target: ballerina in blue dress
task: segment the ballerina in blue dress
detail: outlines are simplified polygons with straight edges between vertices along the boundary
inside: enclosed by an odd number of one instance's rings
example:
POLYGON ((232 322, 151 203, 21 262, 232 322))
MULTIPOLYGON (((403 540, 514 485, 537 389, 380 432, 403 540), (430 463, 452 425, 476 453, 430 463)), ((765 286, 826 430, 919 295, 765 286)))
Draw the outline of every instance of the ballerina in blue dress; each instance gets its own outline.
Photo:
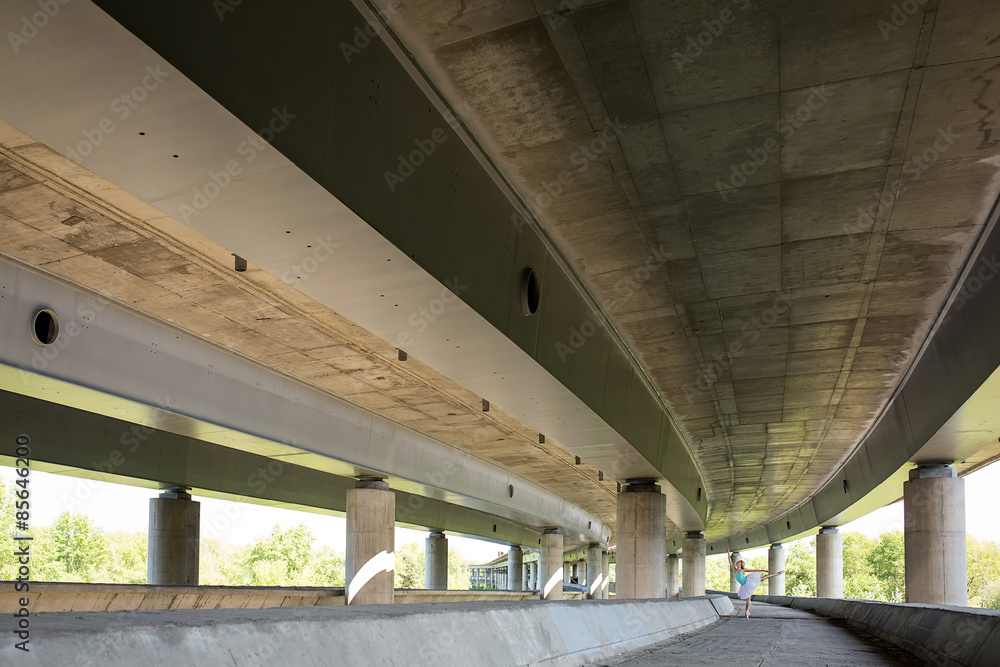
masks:
POLYGON ((731 554, 727 549, 727 559, 736 579, 740 584, 740 588, 738 592, 738 598, 746 600, 745 615, 748 620, 751 604, 751 597, 758 587, 760 582, 779 575, 784 574, 785 570, 772 574, 767 575, 762 577, 760 573, 766 573, 768 570, 759 570, 745 569, 745 565, 742 559, 733 564, 731 554))

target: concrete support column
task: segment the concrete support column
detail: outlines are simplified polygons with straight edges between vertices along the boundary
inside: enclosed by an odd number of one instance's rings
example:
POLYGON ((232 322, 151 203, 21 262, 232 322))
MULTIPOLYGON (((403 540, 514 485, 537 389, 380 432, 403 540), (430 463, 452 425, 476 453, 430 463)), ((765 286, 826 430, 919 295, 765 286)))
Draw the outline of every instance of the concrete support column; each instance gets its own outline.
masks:
POLYGON ((530 571, 529 564, 523 561, 521 571, 521 591, 529 590, 530 582, 530 571))
POLYGON ((645 599, 665 597, 665 586, 666 530, 665 521, 666 499, 654 481, 640 480, 628 484, 618 496, 617 513, 616 599, 645 599))
POLYGON ((547 531, 541 537, 539 557, 539 593, 542 600, 563 600, 563 535, 547 531))
POLYGON ((603 586, 602 565, 602 551, 600 545, 589 544, 586 552, 587 594, 587 599, 601 599, 601 591, 603 586))
MULTIPOLYGON (((737 593, 741 585, 735 577, 735 571, 734 573, 730 567, 730 592, 737 593)), ((732 564, 734 565, 743 558, 739 551, 734 551, 731 555, 732 564)))
POLYGON ((533 591, 538 590, 538 560, 529 562, 529 586, 528 590, 532 590, 533 591))
POLYGON ((843 536, 835 526, 825 526, 820 530, 816 540, 817 578, 817 597, 836 598, 843 598, 844 592, 843 569, 843 536))
POLYGON ((570 580, 572 576, 572 564, 568 562, 563 562, 563 583, 566 584, 570 583, 570 580))
POLYGON ((602 573, 601 599, 609 600, 610 592, 610 559, 608 551, 602 551, 602 565, 601 569, 602 573))
POLYGON ((955 467, 943 464, 922 464, 909 472, 909 480, 903 484, 904 512, 905 602, 941 605, 967 606, 967 555, 964 480, 958 477, 955 467))
POLYGON ((507 578, 507 590, 514 591, 522 591, 522 577, 523 549, 518 545, 512 545, 508 553, 507 578))
MULTIPOLYGON (((773 575, 785 569, 786 551, 781 543, 776 543, 771 546, 768 552, 768 574, 773 575)), ((768 594, 774 596, 785 596, 785 574, 779 574, 767 580, 768 590, 768 594)))
POLYGON ((433 530, 425 541, 425 590, 448 590, 448 542, 443 532, 433 530))
POLYGON ((677 554, 671 554, 667 557, 665 570, 666 580, 666 596, 671 599, 678 594, 680 587, 680 559, 677 554))
POLYGON ((705 596, 706 578, 706 542, 702 532, 687 532, 685 536, 682 547, 683 566, 682 571, 682 597, 705 596))
POLYGON ((394 553, 395 495, 386 482, 375 479, 363 478, 347 491, 346 516, 346 596, 348 605, 392 604, 394 595, 394 553))
POLYGON ((149 510, 147 565, 147 585, 198 586, 200 538, 200 503, 192 500, 185 487, 176 487, 162 491, 159 497, 150 499, 149 510))
POLYGON ((589 586, 589 571, 587 567, 587 563, 585 559, 583 559, 577 562, 577 570, 578 584, 582 586, 589 586))

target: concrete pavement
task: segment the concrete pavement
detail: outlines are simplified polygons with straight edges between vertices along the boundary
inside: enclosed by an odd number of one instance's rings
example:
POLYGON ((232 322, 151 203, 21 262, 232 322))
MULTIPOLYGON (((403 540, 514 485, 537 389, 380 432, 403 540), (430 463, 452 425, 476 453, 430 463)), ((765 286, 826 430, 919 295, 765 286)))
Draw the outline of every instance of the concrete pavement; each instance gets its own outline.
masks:
POLYGON ((901 650, 877 639, 861 635, 840 623, 806 611, 754 602, 749 621, 742 617, 742 604, 728 617, 706 629, 659 643, 646 649, 622 656, 619 661, 602 664, 641 667, 672 664, 697 665, 735 664, 763 666, 772 665, 844 666, 923 665, 921 661, 901 650))

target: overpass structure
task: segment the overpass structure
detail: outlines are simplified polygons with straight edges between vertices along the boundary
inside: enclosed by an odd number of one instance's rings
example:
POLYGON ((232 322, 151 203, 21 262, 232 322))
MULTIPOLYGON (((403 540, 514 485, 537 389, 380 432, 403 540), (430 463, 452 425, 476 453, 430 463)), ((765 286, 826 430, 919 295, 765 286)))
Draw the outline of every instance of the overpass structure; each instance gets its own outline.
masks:
POLYGON ((525 560, 542 598, 561 598, 564 561, 585 561, 594 598, 606 591, 608 550, 614 546, 619 598, 703 594, 705 554, 770 545, 774 570, 782 569, 783 543, 818 531, 819 595, 843 596, 839 525, 905 495, 908 601, 965 605, 963 476, 1000 456, 1000 310, 997 123, 1000 11, 960 1, 806 3, 591 1, 442 2, 339 0, 287 8, 283 3, 14 0, 0 8, 10 48, 0 49, 0 451, 11 464, 24 434, 36 467, 162 489, 151 503, 150 583, 197 584, 198 509, 190 493, 347 515, 349 605, 392 601, 392 526, 427 528, 428 589, 446 585, 447 533, 510 543, 509 586, 520 591, 525 560))

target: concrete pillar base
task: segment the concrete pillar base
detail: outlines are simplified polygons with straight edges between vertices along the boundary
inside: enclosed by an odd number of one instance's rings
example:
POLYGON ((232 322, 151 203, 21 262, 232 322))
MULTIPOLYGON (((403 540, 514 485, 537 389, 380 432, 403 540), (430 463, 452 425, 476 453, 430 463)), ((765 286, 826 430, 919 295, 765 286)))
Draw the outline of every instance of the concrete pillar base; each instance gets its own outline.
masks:
POLYGON ((667 597, 672 598, 678 595, 680 588, 680 557, 676 554, 671 554, 667 557, 665 570, 666 578, 666 593, 667 597))
POLYGON ((546 532, 541 537, 539 571, 539 593, 542 600, 563 600, 563 535, 553 532, 546 532))
POLYGON ((346 519, 346 596, 348 605, 389 604, 393 603, 394 587, 394 552, 395 496, 385 481, 363 479, 356 483, 356 488, 347 490, 346 519))
MULTIPOLYGON (((768 551, 768 574, 773 575, 785 569, 786 551, 781 544, 773 544, 768 551)), ((767 579, 768 590, 768 594, 774 596, 785 596, 785 575, 781 574, 767 579)))
POLYGON ((509 550, 508 554, 507 579, 507 590, 514 591, 521 591, 522 587, 522 574, 523 552, 519 545, 512 545, 509 550))
POLYGON ((682 548, 683 567, 682 572, 682 597, 689 597, 704 596, 706 587, 706 542, 702 532, 687 532, 685 536, 682 548))
POLYGON ((587 599, 601 599, 601 591, 603 586, 602 565, 602 551, 600 545, 594 544, 590 544, 586 552, 587 594, 587 599))
POLYGON ((425 590, 448 590, 448 541, 443 532, 433 530, 425 541, 425 590))
POLYGON ((162 491, 159 497, 150 499, 149 512, 147 560, 147 585, 198 586, 200 541, 200 503, 192 500, 185 486, 162 491))
POLYGON ((923 464, 909 472, 909 480, 903 484, 904 512, 905 588, 906 602, 940 605, 967 606, 967 557, 964 480, 958 477, 956 468, 942 464, 923 464))
POLYGON ((616 599, 653 599, 665 597, 666 521, 666 497, 662 494, 659 486, 649 480, 640 480, 628 484, 618 496, 617 513, 616 599))
POLYGON ((824 526, 820 531, 816 539, 817 577, 817 597, 838 598, 844 598, 843 563, 843 536, 835 526, 824 526))

